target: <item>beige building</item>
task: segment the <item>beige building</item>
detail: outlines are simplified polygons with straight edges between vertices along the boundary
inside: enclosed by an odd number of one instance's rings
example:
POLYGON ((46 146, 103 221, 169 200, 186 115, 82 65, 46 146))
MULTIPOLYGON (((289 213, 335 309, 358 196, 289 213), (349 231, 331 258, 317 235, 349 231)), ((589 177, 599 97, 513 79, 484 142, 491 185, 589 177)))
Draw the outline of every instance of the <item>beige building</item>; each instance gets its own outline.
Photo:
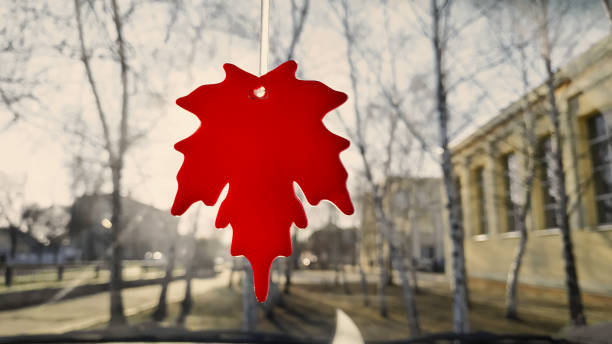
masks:
MULTIPOLYGON (((584 291, 612 294, 612 47, 612 36, 608 36, 560 70, 557 75, 556 97, 561 113, 561 129, 567 192, 569 196, 570 225, 579 282, 584 291)), ((519 241, 509 204, 523 202, 524 188, 520 183, 524 175, 522 147, 525 143, 520 133, 519 124, 522 117, 521 105, 525 97, 508 107, 466 139, 452 145, 452 157, 457 184, 460 190, 462 211, 464 221, 466 266, 469 277, 505 280, 509 268, 519 241)), ((562 240, 553 215, 556 207, 555 197, 550 186, 555 182, 550 170, 550 158, 552 125, 546 111, 546 89, 541 85, 526 96, 536 117, 534 129, 537 143, 535 151, 539 162, 531 195, 532 206, 527 218, 529 238, 520 277, 521 283, 564 288, 564 263, 562 257, 562 240)))
MULTIPOLYGON (((411 253, 421 268, 429 270, 441 270, 444 266, 444 223, 441 215, 442 207, 441 180, 437 178, 393 178, 389 180, 383 203, 386 213, 390 215, 402 241, 402 248, 411 253)), ((377 268, 377 242, 378 236, 374 206, 370 194, 368 194, 363 196, 360 204, 362 208, 361 254, 360 254, 362 265, 367 268, 377 268)), ((382 249, 388 259, 386 243, 382 249)))

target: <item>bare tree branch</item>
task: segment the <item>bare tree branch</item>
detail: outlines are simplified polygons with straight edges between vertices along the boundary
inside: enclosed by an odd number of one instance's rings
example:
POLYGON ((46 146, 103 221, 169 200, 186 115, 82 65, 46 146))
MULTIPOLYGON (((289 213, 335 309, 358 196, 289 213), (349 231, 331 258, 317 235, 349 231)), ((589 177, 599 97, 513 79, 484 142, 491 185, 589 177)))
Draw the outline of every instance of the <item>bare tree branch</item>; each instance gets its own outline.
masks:
POLYGON ((85 42, 83 26, 81 14, 81 9, 80 0, 74 0, 77 25, 80 46, 81 56, 81 60, 83 63, 95 102, 98 114, 103 131, 106 149, 112 161, 116 158, 116 156, 112 144, 107 116, 103 108, 97 87, 90 64, 90 58, 85 46, 85 42))

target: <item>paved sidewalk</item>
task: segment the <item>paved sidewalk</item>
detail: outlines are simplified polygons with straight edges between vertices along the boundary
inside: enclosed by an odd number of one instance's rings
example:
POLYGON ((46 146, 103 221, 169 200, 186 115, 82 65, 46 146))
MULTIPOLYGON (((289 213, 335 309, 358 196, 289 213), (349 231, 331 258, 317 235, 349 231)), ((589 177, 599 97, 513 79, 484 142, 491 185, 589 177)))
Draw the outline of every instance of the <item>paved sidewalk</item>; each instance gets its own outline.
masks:
MULTIPOLYGON (((98 293, 98 294, 25 308, 16 310, 0 312, 0 336, 6 336, 24 334, 59 333, 76 330, 92 326, 96 324, 107 322, 110 318, 109 309, 109 292, 98 293)), ((126 289, 122 292, 125 310, 127 316, 141 312, 156 307, 160 291, 160 284, 126 289)), ((226 272, 219 274, 215 277, 207 279, 194 279, 192 286, 193 295, 202 294, 209 290, 226 284, 228 277, 226 272)), ((182 279, 171 283, 168 290, 168 302, 177 302, 183 299, 185 284, 182 279)))
POLYGON ((612 322, 607 322, 594 325, 575 328, 567 328, 560 332, 560 337, 572 342, 590 344, 601 344, 612 343, 612 322))

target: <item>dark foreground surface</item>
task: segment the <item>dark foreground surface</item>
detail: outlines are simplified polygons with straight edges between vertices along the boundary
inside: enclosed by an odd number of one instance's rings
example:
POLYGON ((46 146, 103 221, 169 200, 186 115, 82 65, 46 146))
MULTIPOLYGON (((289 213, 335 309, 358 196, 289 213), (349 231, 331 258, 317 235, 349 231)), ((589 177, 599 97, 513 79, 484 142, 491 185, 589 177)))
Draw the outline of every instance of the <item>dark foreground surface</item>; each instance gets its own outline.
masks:
MULTIPOLYGON (((59 335, 45 335, 21 336, 0 338, 0 343, 92 343, 107 343, 120 342, 141 343, 154 342, 177 343, 331 343, 333 339, 303 338, 286 334, 258 332, 249 333, 237 331, 189 331, 179 328, 159 328, 153 331, 146 329, 125 328, 125 329, 68 333, 59 335)), ((477 333, 461 334, 446 333, 432 334, 410 339, 400 339, 385 341, 367 341, 367 343, 451 343, 455 342, 466 343, 571 343, 562 339, 555 339, 549 336, 520 334, 512 335, 502 335, 484 332, 477 333)))

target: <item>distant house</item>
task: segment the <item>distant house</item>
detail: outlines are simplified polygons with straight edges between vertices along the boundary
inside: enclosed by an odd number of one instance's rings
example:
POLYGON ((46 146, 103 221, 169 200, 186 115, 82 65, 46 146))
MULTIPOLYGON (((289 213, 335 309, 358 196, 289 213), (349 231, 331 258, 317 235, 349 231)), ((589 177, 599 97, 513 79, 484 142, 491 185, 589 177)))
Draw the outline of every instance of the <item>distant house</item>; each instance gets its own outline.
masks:
POLYGON ((36 205, 32 205, 23 209, 21 216, 21 223, 16 227, 12 227, 15 231, 15 235, 12 239, 10 226, 6 228, 0 228, 0 261, 7 261, 11 253, 11 239, 15 240, 16 247, 13 262, 19 264, 29 264, 52 263, 75 259, 81 254, 68 244, 66 227, 69 217, 68 208, 56 205, 41 208, 36 205))
POLYGON ((349 265, 356 265, 357 261, 356 252, 357 233, 355 228, 350 228, 346 229, 340 228, 330 222, 323 228, 313 232, 309 238, 305 249, 302 253, 302 264, 311 267, 325 269, 334 268, 337 264, 338 266, 349 265))
MULTIPOLYGON (((123 229, 120 240, 124 247, 124 259, 143 259, 148 251, 167 252, 177 230, 178 218, 171 215, 169 211, 164 211, 129 198, 123 197, 123 208, 122 220, 123 229)), ((109 254, 110 237, 112 225, 111 220, 111 195, 86 195, 77 199, 71 208, 71 219, 68 225, 70 235, 72 239, 72 244, 80 249, 84 260, 102 259, 109 254)))
MULTIPOLYGON (((28 233, 27 233, 18 229, 16 231, 17 235, 15 257, 15 262, 29 262, 36 259, 45 252, 45 246, 28 233)), ((11 243, 10 228, 6 227, 0 229, 0 265, 8 261, 9 259, 11 248, 11 243)))
MULTIPOLYGON (((404 178, 396 177, 388 180, 388 188, 383 200, 383 205, 401 239, 400 248, 411 255, 418 268, 430 270, 444 270, 444 223, 441 215, 443 210, 441 187, 441 180, 437 178, 404 178)), ((365 269, 377 268, 377 257, 378 247, 377 243, 380 233, 376 223, 375 208, 370 194, 362 195, 361 224, 362 228, 361 235, 361 260, 365 269)), ((382 249, 388 264, 388 246, 385 238, 382 249)))

